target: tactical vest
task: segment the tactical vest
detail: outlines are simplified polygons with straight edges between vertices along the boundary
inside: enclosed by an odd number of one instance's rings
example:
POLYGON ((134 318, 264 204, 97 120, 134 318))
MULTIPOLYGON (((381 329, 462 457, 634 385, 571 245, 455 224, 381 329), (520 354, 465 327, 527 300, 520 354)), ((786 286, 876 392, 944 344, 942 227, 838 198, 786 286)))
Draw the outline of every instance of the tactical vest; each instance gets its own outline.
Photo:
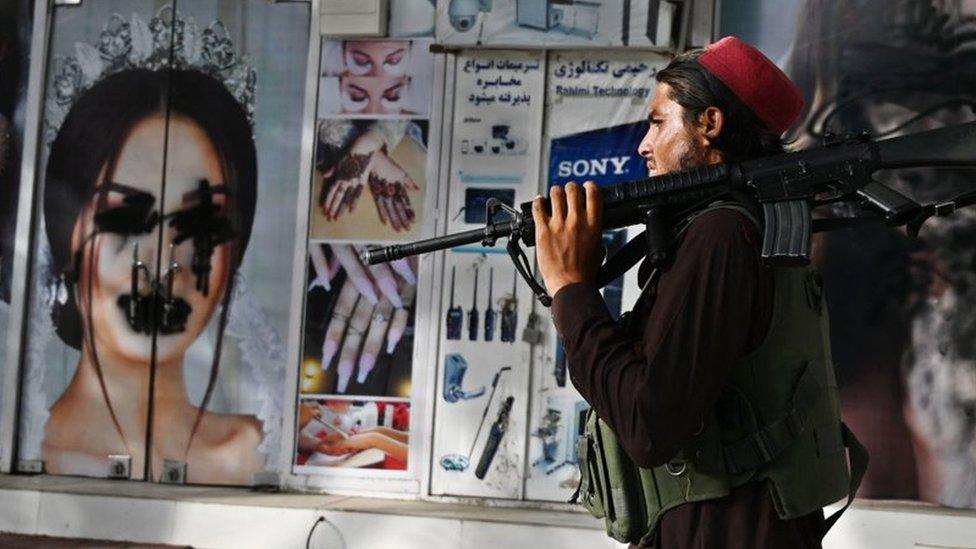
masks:
MULTIPOLYGON (((727 496, 733 489, 748 482, 765 482, 780 519, 791 519, 806 515, 847 496, 849 506, 866 465, 867 453, 840 420, 839 396, 830 352, 829 327, 822 280, 813 267, 773 267, 774 303, 769 329, 760 347, 735 362, 719 399, 689 443, 666 464, 650 469, 639 467, 630 460, 608 425, 590 409, 578 448, 578 462, 582 476, 577 497, 593 516, 605 519, 607 534, 620 542, 652 544, 660 518, 666 511, 683 504, 727 496), (850 470, 846 449, 850 449, 850 470)), ((736 204, 723 204, 706 209, 731 208, 741 212, 758 225, 751 212, 736 204)), ((828 529, 848 505, 827 520, 828 529)))

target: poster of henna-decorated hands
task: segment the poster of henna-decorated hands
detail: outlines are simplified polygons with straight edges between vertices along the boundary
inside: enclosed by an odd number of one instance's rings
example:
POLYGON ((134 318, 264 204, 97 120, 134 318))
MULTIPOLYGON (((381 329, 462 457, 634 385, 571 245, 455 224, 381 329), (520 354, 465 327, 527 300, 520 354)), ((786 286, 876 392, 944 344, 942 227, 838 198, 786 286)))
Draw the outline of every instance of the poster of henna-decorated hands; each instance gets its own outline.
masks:
POLYGON ((419 237, 423 222, 426 175, 428 121, 415 119, 395 120, 323 119, 318 122, 316 167, 313 179, 312 207, 310 236, 314 239, 365 241, 413 240, 419 237))

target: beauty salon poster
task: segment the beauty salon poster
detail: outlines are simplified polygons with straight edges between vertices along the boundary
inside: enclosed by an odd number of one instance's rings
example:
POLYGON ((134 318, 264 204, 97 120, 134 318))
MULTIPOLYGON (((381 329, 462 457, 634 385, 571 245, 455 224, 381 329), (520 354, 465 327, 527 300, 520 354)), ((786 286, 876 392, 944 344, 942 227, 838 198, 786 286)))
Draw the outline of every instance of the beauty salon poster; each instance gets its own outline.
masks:
POLYGON ((19 435, 19 460, 42 460, 48 473, 93 476, 118 474, 112 463, 126 460, 130 478, 159 480, 165 459, 184 463, 188 483, 249 485, 259 472, 278 469, 285 373, 284 336, 292 309, 280 290, 292 285, 291 273, 276 266, 289 264, 295 240, 294 224, 280 222, 295 216, 304 80, 310 12, 308 4, 272 4, 262 0, 193 2, 101 1, 54 9, 43 111, 42 152, 38 167, 38 218, 19 435))
POLYGON ((427 39, 323 41, 320 70, 315 159, 310 210, 305 312, 300 370, 299 404, 293 465, 296 473, 330 475, 342 469, 358 469, 362 476, 373 476, 377 469, 403 475, 408 469, 416 300, 419 274, 417 257, 369 266, 360 256, 367 247, 422 238, 429 234, 424 199, 430 192, 428 173, 429 117, 434 69, 427 39))

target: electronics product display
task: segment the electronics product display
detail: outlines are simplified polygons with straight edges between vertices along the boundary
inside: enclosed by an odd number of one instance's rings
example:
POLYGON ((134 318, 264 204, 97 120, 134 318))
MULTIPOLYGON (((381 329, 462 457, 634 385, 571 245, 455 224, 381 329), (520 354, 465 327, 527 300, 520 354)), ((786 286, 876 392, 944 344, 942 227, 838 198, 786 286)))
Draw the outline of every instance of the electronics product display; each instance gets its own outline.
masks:
POLYGON ((470 341, 476 341, 478 337, 479 315, 477 308, 478 280, 478 268, 475 267, 473 290, 472 305, 468 313, 468 336, 470 341))
POLYGON ((448 12, 450 23, 454 29, 460 32, 468 31, 474 27, 481 12, 490 12, 492 8, 492 0, 450 0, 448 12))
POLYGON ((502 375, 507 371, 513 370, 508 366, 499 369, 496 373, 492 381, 490 394, 482 413, 476 433, 468 452, 466 455, 455 454, 443 455, 440 461, 441 467, 445 470, 462 472, 466 470, 470 462, 470 458, 482 430, 494 397, 498 383, 502 375))
POLYGON ((503 155, 514 156, 525 155, 528 151, 528 145, 526 141, 511 134, 511 126, 507 124, 496 124, 491 126, 491 137, 486 139, 461 139, 460 150, 463 155, 480 155, 499 156, 503 155))
POLYGON ((591 40, 598 32, 600 2, 588 0, 516 0, 516 25, 523 27, 546 31, 556 30, 568 34, 578 35, 591 40))
POLYGON ((467 361, 460 354, 448 354, 445 358, 443 397, 448 403, 453 403, 462 400, 468 400, 482 396, 486 390, 485 385, 474 391, 466 391, 462 389, 464 377, 468 367, 467 361))
POLYGON ((484 340, 487 342, 493 341, 494 336, 496 316, 497 314, 493 307, 493 268, 490 268, 489 277, 488 300, 488 304, 485 312, 484 327, 484 340))
POLYGON ((492 425, 489 435, 475 471, 475 476, 479 479, 484 479, 491 464, 496 454, 503 437, 508 427, 508 419, 515 398, 509 395, 503 403, 496 420, 492 425))
POLYGON ((451 284, 450 299, 450 303, 446 319, 447 340, 460 340, 463 320, 463 312, 460 306, 455 306, 454 299, 455 295, 455 281, 456 267, 452 267, 451 284))
POLYGON ((589 407, 586 402, 578 399, 550 398, 547 402, 546 411, 541 420, 540 426, 533 432, 532 436, 539 438, 542 445, 542 455, 533 462, 532 466, 543 471, 546 475, 550 475, 566 466, 578 463, 577 445, 580 437, 585 429, 585 423, 586 413, 589 407), (564 422, 565 417, 569 423, 564 422))

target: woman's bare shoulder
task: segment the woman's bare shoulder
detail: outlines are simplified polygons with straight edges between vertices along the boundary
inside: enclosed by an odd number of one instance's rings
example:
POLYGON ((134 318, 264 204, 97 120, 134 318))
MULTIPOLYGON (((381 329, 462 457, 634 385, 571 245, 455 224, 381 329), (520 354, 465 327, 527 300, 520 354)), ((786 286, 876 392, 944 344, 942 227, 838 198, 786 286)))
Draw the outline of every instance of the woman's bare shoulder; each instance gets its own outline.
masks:
POLYGON ((263 436, 262 424, 255 416, 240 414, 226 414, 205 412, 192 444, 188 472, 190 482, 247 485, 252 483, 254 474, 262 468, 262 455, 257 451, 263 436))
POLYGON ((262 422, 252 415, 244 414, 235 414, 204 412, 196 437, 206 444, 214 449, 227 445, 238 447, 242 444, 259 444, 263 434, 262 422))

